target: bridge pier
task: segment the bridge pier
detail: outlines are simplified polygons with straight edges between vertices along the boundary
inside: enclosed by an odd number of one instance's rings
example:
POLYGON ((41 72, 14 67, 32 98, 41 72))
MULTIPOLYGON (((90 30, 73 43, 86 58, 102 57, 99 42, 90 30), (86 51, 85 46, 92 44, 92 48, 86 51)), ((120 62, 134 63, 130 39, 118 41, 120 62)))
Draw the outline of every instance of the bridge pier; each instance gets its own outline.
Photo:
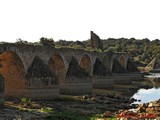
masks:
POLYGON ((0 73, 0 104, 3 104, 4 102, 4 79, 2 75, 0 73))

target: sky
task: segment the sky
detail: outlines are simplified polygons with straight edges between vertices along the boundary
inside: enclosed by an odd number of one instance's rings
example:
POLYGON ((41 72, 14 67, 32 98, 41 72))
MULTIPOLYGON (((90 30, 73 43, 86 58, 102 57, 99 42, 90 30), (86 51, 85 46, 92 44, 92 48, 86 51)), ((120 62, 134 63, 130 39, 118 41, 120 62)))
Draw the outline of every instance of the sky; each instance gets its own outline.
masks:
POLYGON ((151 101, 154 101, 160 99, 160 88, 156 89, 157 88, 152 88, 150 89, 146 90, 148 89, 143 89, 137 90, 139 91, 135 94, 134 94, 133 98, 138 99, 136 100, 141 100, 141 102, 134 102, 135 104, 138 103, 147 103, 151 101))
POLYGON ((120 38, 122 37, 127 38, 131 38, 133 37, 139 39, 148 38, 151 40, 160 39, 160 0, 0 0, 0 41, 14 42, 19 38, 26 40, 30 42, 34 42, 38 41, 42 37, 52 38, 56 41, 60 39, 71 40, 75 41, 78 40, 86 40, 90 38, 90 32, 91 30, 100 36, 101 39, 114 38, 120 38))

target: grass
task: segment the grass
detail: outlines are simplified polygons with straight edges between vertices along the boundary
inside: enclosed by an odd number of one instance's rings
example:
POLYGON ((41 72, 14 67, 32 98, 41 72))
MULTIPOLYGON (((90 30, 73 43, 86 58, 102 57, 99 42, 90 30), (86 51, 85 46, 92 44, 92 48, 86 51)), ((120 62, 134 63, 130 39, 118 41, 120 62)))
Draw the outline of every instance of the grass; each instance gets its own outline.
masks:
POLYGON ((53 109, 48 107, 44 107, 40 109, 40 112, 47 113, 52 113, 53 111, 53 109))
POLYGON ((18 108, 19 111, 23 111, 32 113, 33 111, 34 110, 23 108, 18 108))
POLYGON ((60 112, 57 111, 53 113, 51 118, 47 119, 50 120, 96 120, 97 117, 95 116, 89 115, 91 116, 87 115, 82 115, 80 114, 67 111, 58 111, 60 112))
POLYGON ((74 113, 69 111, 57 111, 53 113, 50 119, 49 117, 47 120, 117 120, 117 118, 113 117, 115 118, 104 118, 101 116, 99 115, 101 114, 95 115, 90 114, 92 115, 86 115, 82 114, 84 115, 78 113, 74 113))
POLYGON ((87 99, 83 99, 79 96, 65 95, 60 95, 60 97, 58 98, 56 98, 52 101, 57 102, 78 102, 79 103, 87 101, 85 100, 87 99))
POLYGON ((31 102, 31 99, 24 97, 22 98, 21 99, 22 104, 23 103, 27 103, 31 102))

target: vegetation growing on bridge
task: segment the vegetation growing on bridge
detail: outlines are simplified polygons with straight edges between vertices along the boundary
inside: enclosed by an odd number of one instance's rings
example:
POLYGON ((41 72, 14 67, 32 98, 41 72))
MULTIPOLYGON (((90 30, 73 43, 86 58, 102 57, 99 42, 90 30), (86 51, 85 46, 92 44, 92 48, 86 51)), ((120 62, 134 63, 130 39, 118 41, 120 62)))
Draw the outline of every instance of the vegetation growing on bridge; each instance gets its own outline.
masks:
MULTIPOLYGON (((133 61, 134 61, 134 65, 136 63, 137 66, 146 66, 159 52, 160 54, 160 40, 156 39, 157 40, 150 41, 150 40, 146 38, 147 39, 141 39, 129 38, 131 39, 123 38, 115 39, 113 38, 110 38, 102 40, 103 46, 103 51, 108 52, 129 52, 133 61)), ((91 49, 90 40, 82 41, 83 42, 77 41, 73 42, 75 41, 58 40, 60 41, 55 42, 55 46, 62 47, 67 47, 83 49, 88 50, 94 50, 92 49, 91 49)), ((102 50, 99 49, 95 51, 97 51, 101 52, 102 50)))
MULTIPOLYGON (((108 52, 127 52, 131 53, 131 57, 134 62, 135 65, 135 62, 137 66, 146 66, 159 52, 160 54, 160 40, 156 39, 152 41, 146 38, 145 39, 141 39, 129 38, 131 39, 123 38, 116 39, 114 38, 110 38, 106 39, 101 39, 103 44, 103 51, 108 52)), ((91 46, 91 41, 90 39, 83 41, 78 41, 60 40, 55 42, 52 38, 48 38, 42 37, 39 42, 31 43, 29 43, 25 40, 23 40, 19 38, 16 43, 19 44, 26 44, 43 45, 53 47, 60 48, 64 47, 65 48, 84 49, 89 51, 93 51, 102 52, 102 50, 100 49, 92 49, 91 46)))

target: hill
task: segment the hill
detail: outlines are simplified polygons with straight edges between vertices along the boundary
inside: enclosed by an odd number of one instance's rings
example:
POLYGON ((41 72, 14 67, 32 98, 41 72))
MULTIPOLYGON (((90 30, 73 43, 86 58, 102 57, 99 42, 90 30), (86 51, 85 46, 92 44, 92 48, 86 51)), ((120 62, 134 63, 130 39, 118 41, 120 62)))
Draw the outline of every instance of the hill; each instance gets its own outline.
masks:
MULTIPOLYGON (((116 39, 114 38, 110 38, 106 39, 101 39, 103 45, 103 51, 107 52, 129 52, 131 56, 131 59, 135 62, 133 63, 137 65, 135 66, 141 66, 143 67, 149 64, 155 57, 160 51, 160 40, 156 39, 157 40, 150 41, 150 40, 146 38, 145 39, 141 39, 129 38, 131 39, 123 38, 116 39)), ((55 41, 55 46, 58 47, 66 47, 77 48, 82 49, 93 50, 91 47, 91 40, 89 39, 90 40, 80 41, 72 41, 60 40, 56 42, 55 41)), ((95 51, 99 51, 101 52, 102 50, 98 49, 94 49, 95 51)))

